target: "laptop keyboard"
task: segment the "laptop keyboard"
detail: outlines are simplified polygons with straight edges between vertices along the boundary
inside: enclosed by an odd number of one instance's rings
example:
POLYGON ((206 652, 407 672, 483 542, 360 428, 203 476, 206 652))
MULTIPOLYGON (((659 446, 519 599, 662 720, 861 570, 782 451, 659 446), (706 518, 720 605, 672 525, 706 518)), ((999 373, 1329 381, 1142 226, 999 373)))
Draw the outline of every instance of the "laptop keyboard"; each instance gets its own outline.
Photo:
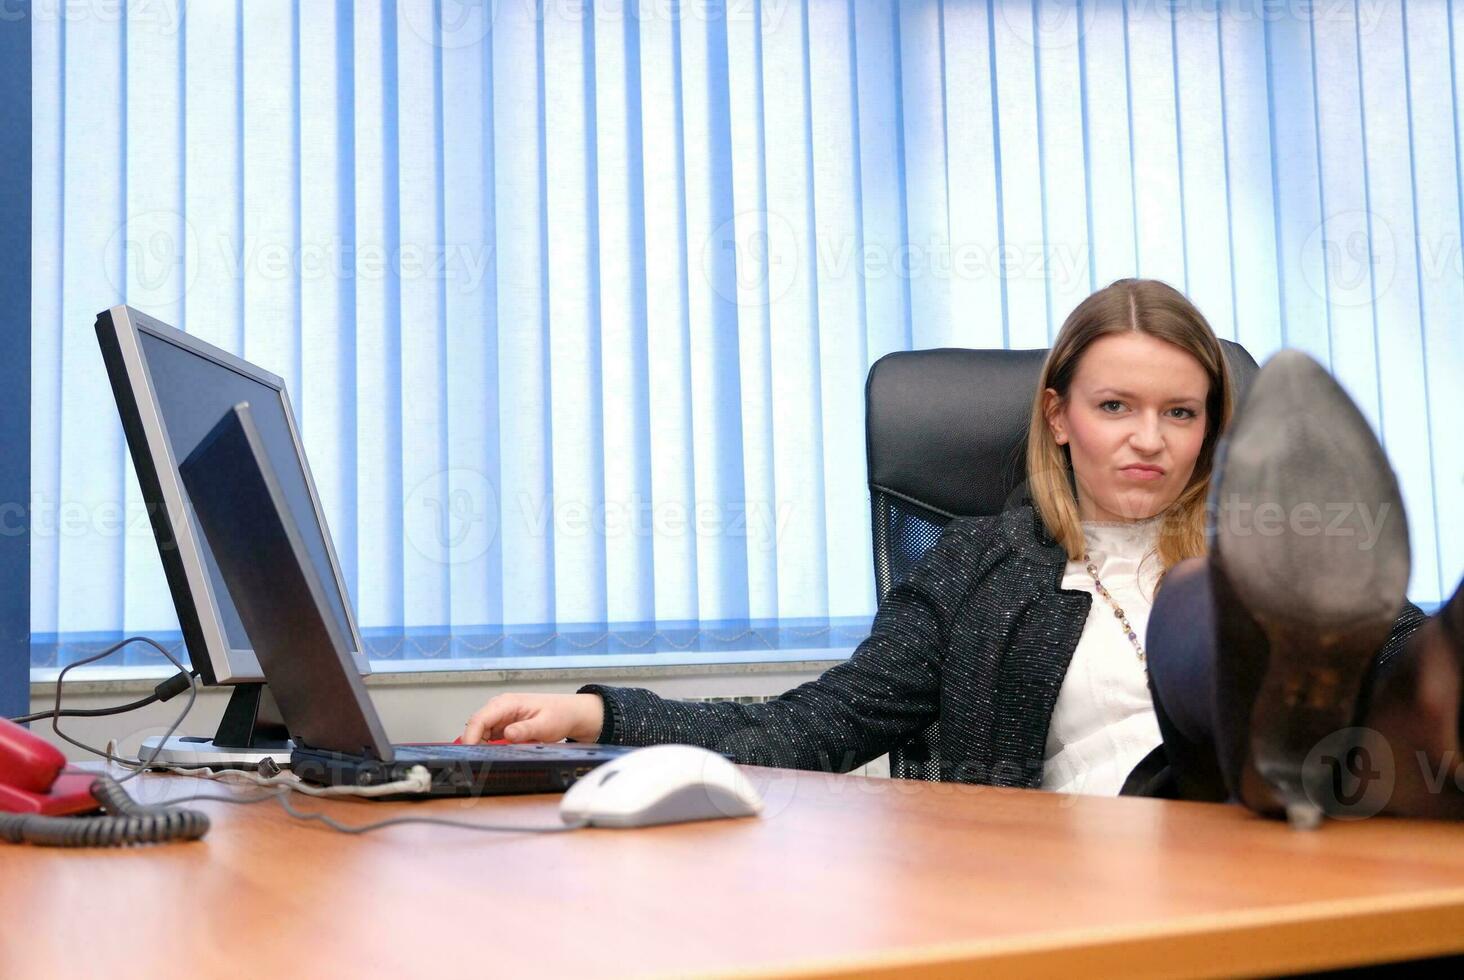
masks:
POLYGON ((584 745, 554 745, 544 744, 522 745, 497 745, 479 744, 473 745, 444 744, 440 745, 398 745, 393 747, 398 762, 408 755, 418 758, 448 760, 480 760, 486 758, 504 761, 559 761, 574 762, 592 758, 609 758, 614 754, 603 747, 584 745))

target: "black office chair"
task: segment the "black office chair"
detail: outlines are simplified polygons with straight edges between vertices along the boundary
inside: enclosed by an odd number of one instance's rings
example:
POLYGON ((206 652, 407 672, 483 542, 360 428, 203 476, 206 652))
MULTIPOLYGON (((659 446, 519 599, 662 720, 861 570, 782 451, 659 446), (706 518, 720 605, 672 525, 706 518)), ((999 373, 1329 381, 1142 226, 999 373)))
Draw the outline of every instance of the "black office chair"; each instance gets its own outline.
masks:
MULTIPOLYGON (((932 349, 887 354, 871 367, 866 386, 866 429, 868 480, 871 496, 876 587, 881 602, 892 586, 903 579, 954 516, 992 516, 1026 501, 1025 452, 1029 412, 1047 350, 932 349)), ((938 754, 938 723, 890 753, 891 776, 938 781, 942 767, 938 754)), ((1259 367, 1240 344, 1221 340, 1238 394, 1244 391, 1259 367)))

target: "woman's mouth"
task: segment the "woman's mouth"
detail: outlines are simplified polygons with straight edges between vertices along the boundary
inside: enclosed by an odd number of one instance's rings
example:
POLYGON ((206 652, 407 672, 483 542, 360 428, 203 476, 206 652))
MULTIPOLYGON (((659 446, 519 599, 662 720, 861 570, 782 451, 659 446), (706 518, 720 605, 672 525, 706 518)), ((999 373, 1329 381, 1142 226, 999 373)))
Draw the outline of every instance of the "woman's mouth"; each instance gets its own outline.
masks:
POLYGON ((1143 481, 1153 481, 1161 478, 1164 474, 1162 470, 1154 467, 1138 466, 1130 466, 1119 470, 1122 474, 1132 479, 1143 481))

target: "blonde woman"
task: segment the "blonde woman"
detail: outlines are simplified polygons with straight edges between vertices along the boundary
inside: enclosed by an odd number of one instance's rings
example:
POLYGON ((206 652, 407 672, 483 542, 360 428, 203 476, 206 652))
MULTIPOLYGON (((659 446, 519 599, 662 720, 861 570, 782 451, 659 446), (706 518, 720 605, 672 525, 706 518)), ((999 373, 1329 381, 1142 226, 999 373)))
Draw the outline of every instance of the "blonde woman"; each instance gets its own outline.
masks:
POLYGON ((867 637, 847 661, 764 705, 676 703, 644 690, 588 685, 574 695, 505 694, 491 700, 466 723, 463 741, 597 741, 633 746, 670 742, 703 745, 747 764, 847 771, 887 752, 938 719, 942 779, 1089 793, 1147 792, 1240 803, 1311 824, 1324 812, 1464 815, 1464 792, 1444 775, 1442 790, 1426 791, 1404 763, 1420 752, 1459 768, 1459 665, 1464 659, 1464 588, 1432 621, 1403 597, 1408 568, 1406 524, 1396 482, 1365 421, 1335 382, 1306 356, 1284 351, 1259 372, 1231 434, 1233 388, 1220 344, 1202 315, 1181 293, 1157 281, 1121 280, 1089 296, 1068 316, 1047 358, 1033 401, 1027 453, 1030 502, 991 517, 954 519, 910 575, 886 594, 867 637), (1385 747, 1397 762, 1381 779, 1339 790, 1330 759, 1343 758, 1349 772, 1382 764, 1385 747), (1308 534, 1313 506, 1327 515, 1326 534, 1308 534), (1255 518, 1280 509, 1280 533, 1255 518), (1168 765, 1157 775, 1144 769, 1155 759, 1168 765), (1369 726, 1371 742, 1351 730, 1369 726))

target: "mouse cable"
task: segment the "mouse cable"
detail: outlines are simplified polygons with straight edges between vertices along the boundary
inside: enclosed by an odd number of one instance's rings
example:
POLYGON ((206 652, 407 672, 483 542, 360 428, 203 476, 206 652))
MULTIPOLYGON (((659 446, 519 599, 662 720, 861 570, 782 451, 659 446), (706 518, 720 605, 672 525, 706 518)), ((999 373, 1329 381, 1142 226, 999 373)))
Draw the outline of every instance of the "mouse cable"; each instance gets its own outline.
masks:
POLYGON ((154 766, 164 743, 176 732, 192 709, 197 697, 197 680, 169 651, 150 637, 132 636, 97 654, 65 666, 57 677, 55 703, 50 714, 53 730, 61 739, 130 771, 115 782, 120 784, 152 768, 164 769, 175 773, 210 778, 238 777, 265 787, 278 787, 275 792, 251 799, 217 796, 195 799, 237 804, 253 804, 275 797, 290 816, 303 821, 320 823, 340 833, 361 834, 395 825, 417 823, 493 832, 555 833, 579 829, 588 822, 551 826, 496 825, 432 817, 398 817, 361 825, 343 824, 324 814, 299 811, 286 799, 291 790, 314 796, 372 796, 395 792, 425 793, 430 784, 430 774, 422 767, 414 767, 406 781, 374 787, 316 787, 307 785, 292 773, 282 781, 279 774, 268 777, 243 771, 229 770, 218 773, 208 769, 154 766), (146 759, 129 759, 115 754, 115 741, 109 742, 106 749, 98 749, 70 737, 59 729, 63 681, 70 670, 99 660, 134 642, 147 643, 159 651, 188 681, 189 701, 146 759))
POLYGON ((552 826, 500 825, 433 817, 396 817, 364 824, 344 824, 323 813, 302 811, 292 805, 288 798, 291 791, 314 797, 347 797, 366 798, 405 793, 424 794, 430 789, 431 775, 424 766, 412 766, 403 780, 370 787, 336 786, 312 786, 292 773, 282 771, 270 776, 239 770, 213 770, 208 768, 161 766, 164 770, 180 775, 223 781, 240 781, 275 790, 269 793, 251 798, 216 796, 191 796, 187 802, 210 801, 246 805, 276 798, 290 817, 307 822, 317 822, 337 832, 358 835, 396 825, 415 824, 435 825, 474 831, 517 833, 559 833, 588 827, 588 821, 552 826))

